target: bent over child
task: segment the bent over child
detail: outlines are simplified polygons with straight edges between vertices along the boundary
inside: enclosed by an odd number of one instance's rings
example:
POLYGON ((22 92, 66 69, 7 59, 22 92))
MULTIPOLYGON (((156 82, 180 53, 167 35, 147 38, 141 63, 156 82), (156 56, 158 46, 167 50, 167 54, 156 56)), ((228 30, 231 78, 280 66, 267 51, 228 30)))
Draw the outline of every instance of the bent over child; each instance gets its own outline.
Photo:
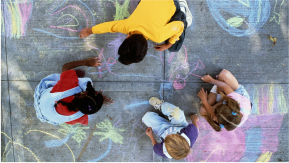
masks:
POLYGON ((53 74, 48 76, 41 80, 41 81, 35 90, 34 97, 34 105, 36 112, 37 117, 40 121, 58 125, 62 123, 66 123, 72 125, 79 123, 84 125, 88 125, 88 115, 93 114, 99 111, 103 104, 114 103, 111 99, 103 95, 102 91, 98 92, 92 87, 92 82, 90 78, 83 78, 85 74, 85 71, 80 69, 76 70, 71 69, 80 66, 100 66, 100 60, 96 57, 85 60, 70 62, 63 65, 61 74, 53 74))
POLYGON ((252 109, 250 98, 247 92, 242 85, 239 84, 237 80, 229 71, 224 69, 217 76, 217 80, 213 79, 210 75, 206 75, 200 79, 208 83, 215 84, 207 97, 207 91, 206 93, 202 87, 198 95, 202 102, 202 105, 200 109, 200 115, 204 117, 214 130, 219 131, 224 127, 227 131, 231 131, 239 127, 248 119, 248 115, 250 115, 251 107, 252 109))
POLYGON ((160 116, 154 112, 148 112, 143 116, 142 121, 145 125, 149 127, 146 131, 146 133, 150 138, 152 142, 154 152, 160 156, 168 158, 173 158, 178 160, 183 159, 189 154, 190 150, 195 142, 198 136, 198 128, 197 121, 199 120, 196 114, 191 115, 192 124, 188 124, 185 117, 184 112, 176 106, 167 102, 162 101, 155 97, 151 97, 149 102, 154 108, 161 111, 164 115, 168 116, 168 120, 160 116), (163 141, 159 144, 154 137, 152 132, 159 138, 163 141))

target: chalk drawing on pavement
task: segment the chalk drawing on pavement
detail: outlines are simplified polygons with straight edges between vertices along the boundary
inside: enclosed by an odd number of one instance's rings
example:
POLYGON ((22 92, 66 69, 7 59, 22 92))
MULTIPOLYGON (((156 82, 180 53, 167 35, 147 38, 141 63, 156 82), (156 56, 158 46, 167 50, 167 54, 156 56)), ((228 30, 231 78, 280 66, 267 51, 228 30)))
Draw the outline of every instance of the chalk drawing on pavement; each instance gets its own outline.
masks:
POLYGON ((232 35, 237 36, 247 36, 253 34, 261 28, 265 24, 269 17, 271 8, 269 0, 232 0, 228 1, 218 0, 207 0, 207 3, 212 14, 219 26, 232 35))
POLYGON ((46 147, 48 147, 48 148, 61 146, 65 143, 72 137, 72 139, 76 141, 79 145, 80 147, 80 142, 81 144, 82 140, 87 139, 86 133, 82 130, 87 129, 89 129, 89 127, 81 127, 83 126, 79 124, 73 125, 69 125, 65 123, 58 126, 63 127, 57 131, 67 137, 60 140, 54 140, 46 141, 44 142, 46 147))
MULTIPOLYGON (((76 33, 80 31, 83 28, 89 28, 95 25, 95 19, 93 14, 91 10, 85 3, 80 0, 75 1, 80 3, 76 4, 78 5, 70 5, 69 3, 73 2, 74 1, 64 0, 61 4, 54 9, 49 15, 50 19, 56 21, 52 21, 50 25, 47 25, 51 28, 49 29, 44 29, 34 28, 33 30, 40 32, 60 38, 71 39, 79 39, 79 37, 69 36, 69 37, 66 35, 75 35, 79 36, 76 33), (60 32, 64 35, 55 34, 54 32, 57 31, 52 29, 66 30, 67 32, 60 32), (80 22, 80 20, 85 20, 85 26, 83 27, 80 22), (91 16, 92 22, 91 24, 89 20, 91 16), (69 34, 69 32, 73 32, 76 32, 74 33, 76 34, 69 34), (65 5, 68 3, 67 7, 65 5)), ((56 33, 60 33, 59 31, 56 33)))
POLYGON ((112 142, 117 143, 123 144, 122 143, 123 137, 117 132, 123 132, 126 130, 122 129, 116 128, 117 126, 116 125, 122 120, 117 121, 113 126, 110 120, 106 119, 103 122, 96 124, 97 129, 99 129, 103 131, 98 131, 93 133, 93 135, 97 135, 102 137, 99 140, 99 142, 101 142, 106 139, 110 140, 109 141, 108 148, 105 152, 105 153, 100 156, 99 157, 92 160, 87 161, 89 162, 96 162, 102 159, 108 154, 111 149, 112 145, 112 142))
POLYGON ((273 20, 278 24, 280 24, 281 16, 281 8, 285 1, 286 0, 276 0, 273 12, 273 17, 270 18, 269 22, 272 22, 273 20), (279 6, 276 10, 276 8, 279 1, 280 4, 277 6, 279 6), (280 12, 277 11, 278 9, 279 11, 280 12))
POLYGON ((20 39, 18 38, 24 38, 22 37, 27 35, 26 34, 27 23, 30 18, 32 14, 33 6, 33 1, 19 2, 11 2, 13 1, 5 2, 1 1, 1 34, 5 35, 7 37, 20 39))

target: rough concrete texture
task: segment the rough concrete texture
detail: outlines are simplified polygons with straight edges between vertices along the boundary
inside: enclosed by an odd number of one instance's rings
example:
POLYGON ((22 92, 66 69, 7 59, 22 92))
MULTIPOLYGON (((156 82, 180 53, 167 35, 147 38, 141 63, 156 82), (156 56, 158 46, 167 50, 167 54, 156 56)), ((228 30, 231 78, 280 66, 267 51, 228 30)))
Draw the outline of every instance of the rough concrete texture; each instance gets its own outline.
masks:
POLYGON ((148 99, 153 96, 158 97, 176 105, 183 109, 188 119, 191 114, 199 112, 200 101, 197 95, 202 85, 208 92, 212 86, 201 81, 199 77, 208 74, 215 76, 223 69, 229 70, 246 89, 251 97, 253 104, 251 114, 245 124, 234 131, 216 133, 201 116, 198 123, 200 131, 199 136, 188 157, 182 161, 196 162, 201 161, 219 162, 232 161, 265 161, 284 162, 289 161, 288 130, 289 87, 288 50, 288 0, 188 0, 188 4, 193 16, 193 23, 187 30, 184 45, 180 51, 176 53, 154 51, 153 47, 154 43, 149 40, 149 49, 146 57, 142 62, 127 66, 120 64, 117 60, 117 50, 126 35, 117 33, 111 34, 93 35, 85 39, 77 38, 80 29, 104 22, 127 18, 136 8, 138 1, 132 0, 71 0, 29 1, 23 0, 13 1, 3 0, 1 4, 1 145, 1 161, 32 162, 92 161, 129 162, 152 161, 158 162, 179 160, 161 158, 155 154, 150 140, 145 133, 146 127, 141 121, 142 116, 148 111, 154 111, 153 107, 148 104, 148 99), (63 125, 56 126, 41 122, 37 119, 33 105, 33 97, 34 89, 42 78, 53 73, 61 73, 62 65, 67 62, 88 58, 95 56, 102 57, 102 68, 94 68, 82 67, 86 72, 86 76, 93 80, 95 89, 100 89, 114 100, 114 104, 104 107, 96 114, 89 117, 90 121, 88 126, 78 125, 71 126, 63 125), (276 45, 266 37, 270 35, 277 38, 276 45))

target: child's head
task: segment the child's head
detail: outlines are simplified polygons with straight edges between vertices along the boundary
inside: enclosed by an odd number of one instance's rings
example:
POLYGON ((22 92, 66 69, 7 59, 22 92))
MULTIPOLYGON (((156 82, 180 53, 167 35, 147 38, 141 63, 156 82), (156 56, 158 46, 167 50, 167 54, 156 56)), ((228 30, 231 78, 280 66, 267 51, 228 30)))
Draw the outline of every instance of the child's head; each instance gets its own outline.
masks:
POLYGON ((67 103, 62 101, 58 101, 57 104, 60 103, 68 108, 69 111, 80 111, 84 114, 93 114, 97 112, 101 107, 103 103, 103 96, 99 93, 97 94, 92 86, 90 82, 89 83, 88 81, 86 90, 84 94, 86 95, 82 96, 75 96, 72 102, 71 103, 67 103))
POLYGON ((147 52, 148 46, 146 38, 141 34, 133 34, 126 38, 120 46, 118 50, 118 54, 120 55, 118 59, 119 61, 120 62, 125 65, 128 65, 132 63, 137 63, 143 60, 147 52))
POLYGON ((215 108, 215 115, 217 118, 218 123, 217 123, 211 119, 210 115, 205 115, 206 118, 208 122, 213 128, 213 129, 220 132, 223 127, 228 131, 234 130, 240 123, 243 116, 241 112, 240 111, 240 107, 238 103, 238 102, 233 99, 230 98, 222 93, 223 104, 219 105, 215 108))
POLYGON ((164 141, 165 142, 165 146, 170 156, 178 160, 183 159, 187 157, 190 151, 190 147, 186 139, 180 135, 178 134, 169 134, 171 135, 167 135, 164 141))

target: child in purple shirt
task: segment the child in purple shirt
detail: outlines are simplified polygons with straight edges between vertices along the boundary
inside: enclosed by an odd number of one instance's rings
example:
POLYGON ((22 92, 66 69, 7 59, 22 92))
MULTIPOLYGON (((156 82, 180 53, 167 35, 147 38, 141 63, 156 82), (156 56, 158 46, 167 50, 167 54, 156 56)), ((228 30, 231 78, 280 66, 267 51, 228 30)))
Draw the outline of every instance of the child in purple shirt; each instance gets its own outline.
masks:
POLYGON ((206 75, 200 79, 208 83, 214 84, 214 85, 209 95, 207 97, 207 91, 206 93, 202 87, 198 95, 202 101, 202 105, 200 109, 200 115, 204 117, 213 128, 214 130, 219 131, 224 127, 227 131, 231 131, 239 127, 247 120, 249 115, 252 108, 250 98, 247 92, 242 85, 239 84, 237 80, 229 71, 224 69, 220 73, 218 76, 218 80, 213 79, 210 75, 206 75))
POLYGON ((154 152, 160 156, 168 158, 173 158, 179 160, 185 158, 189 153, 198 136, 198 130, 197 121, 199 120, 196 114, 191 115, 192 124, 188 124, 185 117, 184 112, 176 106, 158 99, 159 98, 153 97, 149 99, 149 103, 157 109, 161 111, 164 115, 168 116, 168 120, 160 116, 154 112, 148 112, 143 116, 142 120, 145 125, 149 127, 146 131, 146 133, 151 139, 152 143, 154 147, 153 148, 154 152), (153 131, 156 136, 162 140, 161 144, 157 142, 153 135, 153 131))

